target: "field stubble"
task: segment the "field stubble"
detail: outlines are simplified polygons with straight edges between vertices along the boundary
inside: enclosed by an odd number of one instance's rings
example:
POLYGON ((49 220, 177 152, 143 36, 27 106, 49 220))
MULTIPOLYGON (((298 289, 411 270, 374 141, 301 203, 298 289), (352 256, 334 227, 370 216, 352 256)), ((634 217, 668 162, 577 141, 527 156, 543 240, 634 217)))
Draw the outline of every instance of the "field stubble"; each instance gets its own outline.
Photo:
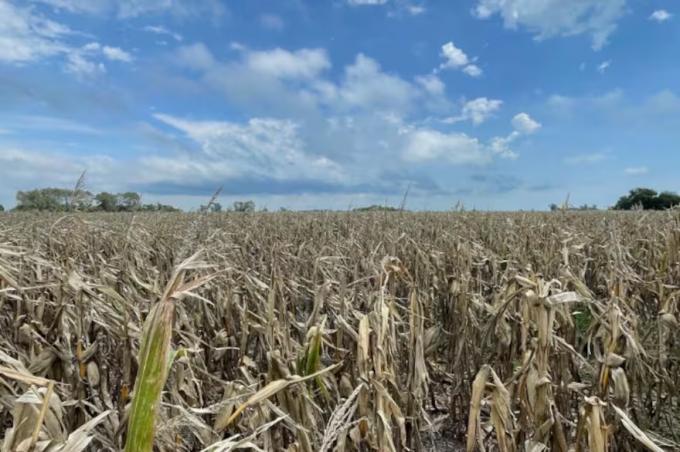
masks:
POLYGON ((0 425, 2 450, 66 451, 123 449, 132 450, 210 450, 366 451, 473 450, 528 451, 678 450, 680 428, 678 314, 680 275, 680 215, 676 213, 395 213, 162 214, 0 215, 0 425))

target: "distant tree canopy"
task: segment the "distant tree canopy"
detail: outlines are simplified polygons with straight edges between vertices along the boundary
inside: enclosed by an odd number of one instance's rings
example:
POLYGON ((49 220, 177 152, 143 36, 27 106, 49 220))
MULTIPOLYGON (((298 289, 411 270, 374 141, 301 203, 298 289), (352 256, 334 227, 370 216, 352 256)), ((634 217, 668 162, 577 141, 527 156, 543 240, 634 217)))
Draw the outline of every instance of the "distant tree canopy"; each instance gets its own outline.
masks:
POLYGON ((141 198, 139 194, 134 192, 128 192, 115 194, 106 192, 101 192, 95 196, 96 206, 99 210, 108 211, 130 211, 139 210, 141 206, 141 198))
POLYGON ((233 210, 236 212, 254 212, 255 210, 255 204, 253 201, 249 200, 247 201, 237 201, 233 203, 233 210))
POLYGON ((630 191, 628 195, 620 197, 613 209, 620 210, 642 209, 647 210, 661 210, 668 209, 675 206, 680 205, 680 195, 673 192, 666 191, 659 193, 652 189, 646 188, 637 188, 630 191))
POLYGON ((200 212, 213 212, 215 213, 222 212, 222 205, 218 202, 214 202, 208 205, 201 205, 199 209, 200 212))
POLYGON ((75 207, 72 202, 76 198, 82 202, 88 202, 91 198, 91 194, 87 193, 78 193, 76 197, 73 190, 54 188, 44 188, 25 191, 18 191, 16 195, 17 205, 15 210, 36 210, 59 211, 65 211, 75 207))
POLYGON ((96 195, 86 191, 55 188, 43 188, 16 192, 17 205, 14 210, 21 211, 33 210, 44 211, 67 211, 76 210, 113 212, 124 211, 178 211, 174 207, 157 203, 153 204, 142 204, 140 195, 134 192, 116 193, 101 192, 96 195))
POLYGON ((572 206, 560 206, 554 203, 553 203, 549 206, 551 211, 566 210, 573 211, 577 211, 598 210, 597 205, 593 204, 593 205, 584 204, 578 207, 572 206))
POLYGON ((1 203, 0 205, 0 212, 4 212, 5 210, 3 205, 1 203))
POLYGON ((393 207, 389 206, 377 205, 370 205, 372 206, 360 207, 354 208, 353 211, 358 212, 363 212, 384 211, 399 211, 400 209, 393 207))

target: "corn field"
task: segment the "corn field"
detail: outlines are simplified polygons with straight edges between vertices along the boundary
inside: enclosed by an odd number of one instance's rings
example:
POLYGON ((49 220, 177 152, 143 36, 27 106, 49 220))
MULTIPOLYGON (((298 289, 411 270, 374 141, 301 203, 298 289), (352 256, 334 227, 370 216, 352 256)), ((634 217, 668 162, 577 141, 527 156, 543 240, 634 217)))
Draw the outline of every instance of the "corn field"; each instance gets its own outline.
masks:
POLYGON ((565 213, 341 213, 0 215, 0 438, 2 451, 220 451, 245 450, 321 452, 340 451, 667 451, 680 449, 680 345, 678 329, 680 290, 680 213, 605 212, 565 213))

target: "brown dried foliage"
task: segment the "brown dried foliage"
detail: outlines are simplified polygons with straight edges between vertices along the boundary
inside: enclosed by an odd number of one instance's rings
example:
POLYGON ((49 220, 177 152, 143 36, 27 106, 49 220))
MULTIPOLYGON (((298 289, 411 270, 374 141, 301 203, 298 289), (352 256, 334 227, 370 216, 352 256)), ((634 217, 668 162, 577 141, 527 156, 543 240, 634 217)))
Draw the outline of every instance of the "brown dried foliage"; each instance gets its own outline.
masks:
POLYGON ((201 282, 174 299, 167 376, 155 423, 154 448, 160 451, 228 450, 349 451, 462 450, 539 451, 544 450, 677 450, 680 427, 678 313, 680 274, 680 218, 677 213, 395 213, 357 214, 80 214, 63 217, 11 213, 0 217, 0 437, 3 451, 26 450, 51 451, 120 450, 125 443, 128 411, 134 399, 143 323, 177 274, 175 268, 190 255, 202 249, 201 263, 187 270, 186 280, 201 282))

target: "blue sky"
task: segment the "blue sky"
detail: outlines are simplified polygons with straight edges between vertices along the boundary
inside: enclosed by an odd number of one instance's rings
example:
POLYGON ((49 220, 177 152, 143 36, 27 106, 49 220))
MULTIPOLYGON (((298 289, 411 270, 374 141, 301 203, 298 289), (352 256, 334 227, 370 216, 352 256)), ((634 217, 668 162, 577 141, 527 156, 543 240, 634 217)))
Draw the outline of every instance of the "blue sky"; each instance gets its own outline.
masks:
POLYGON ((542 208, 569 197, 574 204, 610 205, 631 187, 644 186, 680 192, 680 4, 671 0, 231 0, 0 0, 0 203, 11 207, 16 190, 47 186, 71 187, 84 169, 90 191, 140 191, 145 199, 193 209, 224 184, 223 203, 246 198, 269 208, 336 208, 381 203, 398 204, 408 186, 411 209, 448 209, 460 201, 470 208, 502 210, 542 208))

